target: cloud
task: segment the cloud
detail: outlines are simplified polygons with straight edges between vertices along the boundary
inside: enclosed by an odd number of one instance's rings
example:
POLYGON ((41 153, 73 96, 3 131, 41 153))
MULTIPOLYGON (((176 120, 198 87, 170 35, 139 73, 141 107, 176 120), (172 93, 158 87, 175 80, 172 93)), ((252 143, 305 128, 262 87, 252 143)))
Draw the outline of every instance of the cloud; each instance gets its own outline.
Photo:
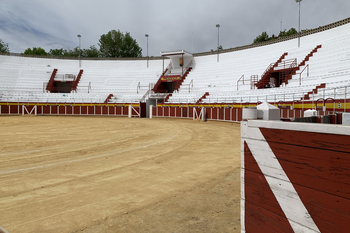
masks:
MULTIPOLYGON (((2 40, 8 43, 12 52, 23 52, 25 48, 34 46, 48 48, 72 48, 78 45, 78 34, 82 34, 82 44, 83 48, 98 44, 99 37, 113 29, 131 33, 146 55, 146 42, 145 33, 149 34, 149 55, 158 56, 161 51, 184 49, 190 52, 200 52, 209 51, 217 47, 217 31, 216 24, 220 23, 220 43, 225 49, 252 43, 255 37, 266 31, 269 35, 278 34, 282 23, 283 29, 297 28, 298 22, 298 4, 293 0, 271 0, 267 1, 255 0, 205 0, 179 0, 175 1, 165 0, 64 0, 57 1, 38 0, 0 0, 0 36, 2 40)), ((349 17, 350 1, 346 0, 310 0, 301 2, 301 21, 302 29, 313 28, 334 22, 349 17)))
POLYGON ((70 47, 73 45, 72 41, 65 39, 62 35, 65 31, 59 23, 55 22, 52 18, 56 19, 54 14, 49 14, 50 12, 45 11, 41 6, 37 6, 31 2, 21 2, 20 8, 18 5, 13 5, 8 1, 2 1, 0 7, 0 30, 3 41, 9 44, 10 50, 12 52, 22 52, 29 47, 42 47, 48 50, 51 48, 60 47, 70 47), (32 9, 34 10, 24 11, 24 9, 32 9))

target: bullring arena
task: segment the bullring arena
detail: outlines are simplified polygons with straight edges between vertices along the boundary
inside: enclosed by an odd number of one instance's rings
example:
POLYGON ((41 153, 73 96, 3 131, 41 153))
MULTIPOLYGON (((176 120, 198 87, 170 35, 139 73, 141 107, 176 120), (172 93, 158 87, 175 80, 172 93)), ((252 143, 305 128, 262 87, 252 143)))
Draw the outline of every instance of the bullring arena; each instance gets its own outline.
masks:
POLYGON ((32 57, 21 54, 0 54, 0 162, 0 232, 171 232, 308 232, 348 232, 350 220, 350 149, 349 145, 350 131, 350 18, 337 22, 294 35, 256 44, 206 53, 192 54, 183 50, 162 52, 159 57, 132 59, 61 59, 57 57, 32 57))
POLYGON ((123 117, 98 117, 32 116, 24 116, 0 117, 1 131, 0 175, 1 179, 0 217, 2 225, 8 232, 186 232, 194 231, 211 232, 240 232, 239 212, 240 194, 240 134, 239 125, 235 123, 209 122, 167 119, 130 119, 123 117))

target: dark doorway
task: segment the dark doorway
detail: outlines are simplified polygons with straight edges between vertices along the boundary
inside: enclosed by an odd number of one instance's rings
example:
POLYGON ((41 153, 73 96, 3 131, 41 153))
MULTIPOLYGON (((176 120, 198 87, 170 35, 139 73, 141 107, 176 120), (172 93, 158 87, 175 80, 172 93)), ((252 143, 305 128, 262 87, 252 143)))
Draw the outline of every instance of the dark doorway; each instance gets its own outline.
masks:
POLYGON ((173 93, 174 89, 175 91, 176 83, 178 82, 161 82, 159 86, 158 86, 156 90, 153 90, 157 93, 173 93))
POLYGON ((147 115, 147 107, 145 102, 140 102, 140 118, 145 118, 147 115))
POLYGON ((55 81, 53 87, 53 91, 51 92, 56 93, 70 93, 72 85, 72 82, 64 82, 58 81, 60 82, 55 81))

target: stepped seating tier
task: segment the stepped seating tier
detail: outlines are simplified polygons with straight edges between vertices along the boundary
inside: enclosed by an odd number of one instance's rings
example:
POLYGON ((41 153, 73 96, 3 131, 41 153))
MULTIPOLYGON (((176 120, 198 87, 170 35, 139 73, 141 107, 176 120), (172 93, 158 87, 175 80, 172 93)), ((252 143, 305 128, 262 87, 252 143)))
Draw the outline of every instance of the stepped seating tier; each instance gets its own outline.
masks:
MULTIPOLYGON (((221 53, 219 63, 216 54, 201 56, 194 55, 192 69, 183 81, 167 99, 168 103, 195 103, 200 100, 200 103, 243 103, 267 100, 274 102, 305 99, 306 95, 317 87, 317 93, 314 98, 333 98, 348 92, 350 88, 344 88, 350 85, 350 23, 301 38, 301 46, 297 47, 297 38, 282 42, 233 52, 221 53), (288 53, 281 60, 296 59, 299 70, 291 74, 279 88, 254 89, 249 81, 243 82, 236 82, 243 76, 248 80, 255 75, 261 76, 270 64, 280 60, 285 53, 288 53), (315 53, 314 49, 319 45, 323 46, 315 53), (309 52, 314 51, 311 59, 309 52), (319 87, 323 83, 326 87, 319 87)), ((0 101, 9 102, 25 101, 30 102, 85 102, 104 103, 107 99, 107 103, 137 103, 150 88, 151 83, 156 84, 163 71, 163 60, 150 60, 148 69, 146 60, 83 60, 81 69, 77 60, 32 58, 0 55, 0 101), (82 68, 83 73, 74 93, 68 93, 64 95, 57 93, 45 93, 48 84, 55 68, 57 70, 56 75, 72 74, 77 75, 82 68)))

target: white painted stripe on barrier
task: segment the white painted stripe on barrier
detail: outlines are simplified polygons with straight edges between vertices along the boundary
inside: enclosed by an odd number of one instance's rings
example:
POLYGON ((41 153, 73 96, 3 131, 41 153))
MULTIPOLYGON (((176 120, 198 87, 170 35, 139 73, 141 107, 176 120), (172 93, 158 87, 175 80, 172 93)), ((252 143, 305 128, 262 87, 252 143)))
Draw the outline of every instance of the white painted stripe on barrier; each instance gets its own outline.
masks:
MULTIPOLYGON (((244 141, 245 141, 242 137, 241 139, 241 183, 240 181, 241 185, 241 233, 245 233, 246 232, 245 229, 245 184, 244 180, 245 176, 245 172, 244 153, 244 141)), ((247 122, 242 122, 241 127, 242 129, 242 126, 247 122)))
POLYGON ((270 187, 293 229, 296 232, 320 232, 318 228, 302 202, 299 196, 270 147, 259 128, 247 127, 243 127, 242 138, 244 134, 245 141, 248 145, 250 150, 266 179, 270 187), (278 175, 276 178, 276 170, 278 170, 278 175), (247 136, 250 138, 245 138, 247 136))
POLYGON ((7 231, 0 226, 0 233, 9 233, 7 231))
POLYGON ((328 124, 311 124, 295 122, 290 122, 268 121, 258 121, 254 120, 252 121, 248 121, 247 125, 248 123, 249 128, 253 127, 257 128, 259 127, 275 129, 291 130, 295 131, 296 130, 306 132, 319 133, 340 134, 346 135, 350 135, 350 126, 337 125, 333 125, 335 126, 330 128, 328 124))

